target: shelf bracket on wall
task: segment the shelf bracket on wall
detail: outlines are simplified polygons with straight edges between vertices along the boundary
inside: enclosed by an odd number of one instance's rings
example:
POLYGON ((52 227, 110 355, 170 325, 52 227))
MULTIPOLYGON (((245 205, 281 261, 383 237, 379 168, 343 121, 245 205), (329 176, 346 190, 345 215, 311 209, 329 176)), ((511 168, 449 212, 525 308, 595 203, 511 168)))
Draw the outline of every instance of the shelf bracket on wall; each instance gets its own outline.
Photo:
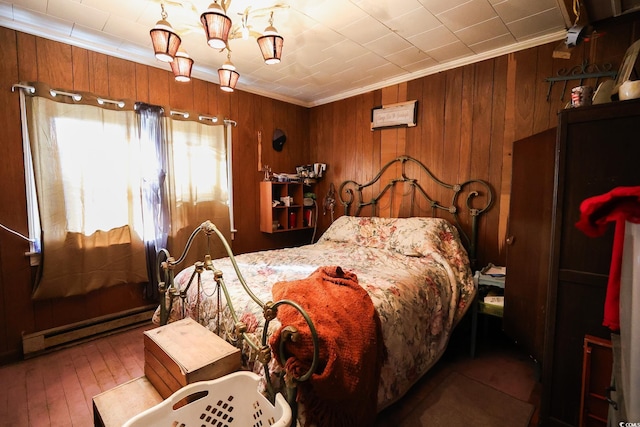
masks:
POLYGON ((563 68, 558 71, 556 77, 550 77, 545 79, 549 84, 547 95, 547 101, 549 101, 553 85, 557 82, 563 82, 563 88, 560 100, 564 100, 564 96, 566 91, 567 82, 573 80, 577 80, 580 82, 575 86, 581 86, 585 79, 594 78, 596 79, 596 86, 599 78, 607 77, 615 79, 617 75, 617 71, 611 71, 612 66, 610 63, 606 63, 600 66, 596 64, 589 64, 587 60, 582 63, 569 69, 563 68))

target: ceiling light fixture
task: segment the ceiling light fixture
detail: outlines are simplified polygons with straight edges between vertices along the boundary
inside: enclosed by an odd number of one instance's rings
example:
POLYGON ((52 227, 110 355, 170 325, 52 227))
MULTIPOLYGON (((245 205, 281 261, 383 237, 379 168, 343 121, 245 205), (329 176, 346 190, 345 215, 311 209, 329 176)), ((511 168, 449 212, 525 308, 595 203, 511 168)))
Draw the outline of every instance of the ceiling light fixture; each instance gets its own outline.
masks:
POLYGON ((157 21, 156 25, 150 30, 150 34, 156 58, 161 61, 166 62, 172 62, 174 57, 178 50, 181 43, 181 39, 171 26, 167 20, 167 14, 164 9, 164 4, 161 4, 161 20, 157 21))
POLYGON ((179 82, 186 82, 190 81, 192 68, 194 61, 181 47, 175 55, 174 60, 170 64, 170 65, 175 77, 175 80, 179 82))
POLYGON ((278 64, 281 60, 283 44, 283 37, 279 35, 275 27, 273 27, 273 12, 270 13, 269 26, 265 28, 264 34, 256 40, 260 48, 264 60, 267 65, 278 64))
POLYGON ((224 91, 229 92, 233 92, 238 80, 240 76, 231 60, 230 52, 228 52, 227 60, 226 60, 218 71, 219 80, 220 84, 220 88, 224 91))
POLYGON ((232 23, 231 19, 226 15, 226 11, 216 1, 214 3, 210 4, 208 9, 202 13, 200 19, 205 31, 207 42, 212 48, 219 49, 224 49, 227 44, 229 33, 231 29, 232 23))
MULTIPOLYGON (((284 40, 273 25, 273 9, 288 8, 288 5, 279 4, 269 7, 252 11, 248 6, 243 13, 239 13, 242 18, 240 24, 233 25, 232 21, 226 13, 231 0, 215 0, 200 16, 200 22, 204 30, 207 42, 210 47, 221 51, 228 50, 227 59, 218 71, 221 89, 229 92, 233 91, 239 78, 239 74, 230 60, 229 40, 240 38, 247 39, 252 36, 256 38, 265 63, 269 65, 281 62, 282 51, 284 40), (253 31, 249 22, 249 18, 263 17, 269 14, 269 24, 265 29, 263 34, 253 31)), ((190 80, 191 72, 194 62, 181 47, 182 40, 167 21, 167 15, 164 6, 161 2, 161 19, 150 32, 156 58, 169 63, 177 81, 185 82, 190 80)), ((191 31, 196 27, 186 23, 186 31, 191 31)))

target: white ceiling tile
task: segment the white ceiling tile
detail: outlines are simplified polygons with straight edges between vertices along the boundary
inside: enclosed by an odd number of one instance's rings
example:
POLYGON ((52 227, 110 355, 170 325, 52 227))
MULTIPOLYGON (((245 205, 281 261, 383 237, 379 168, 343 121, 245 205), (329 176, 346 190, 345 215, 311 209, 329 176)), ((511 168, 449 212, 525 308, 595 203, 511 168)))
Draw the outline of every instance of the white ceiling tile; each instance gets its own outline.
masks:
POLYGON ((502 36, 509 33, 508 29, 498 17, 495 17, 491 19, 465 28, 454 33, 464 44, 471 45, 502 36))
MULTIPOLYGON (((302 105, 316 105, 445 69, 476 61, 475 53, 482 53, 482 59, 507 49, 511 51, 564 38, 564 21, 557 0, 322 0, 289 0, 288 6, 283 0, 274 12, 274 25, 285 39, 282 63, 267 67, 261 58, 255 38, 230 40, 231 57, 241 76, 238 88, 302 105)), ((165 69, 152 55, 149 31, 160 18, 160 0, 0 0, 0 25, 165 69)), ((168 20, 183 39, 183 46, 195 60, 194 77, 217 83, 217 69, 228 53, 211 49, 206 45, 199 17, 212 0, 165 0, 168 20)), ((227 13, 237 26, 244 9, 251 11, 249 23, 254 31, 261 32, 268 23, 268 7, 274 4, 274 0, 233 0, 227 13)))
MULTIPOLYGON (((157 12, 154 14, 156 22, 160 17, 160 12, 161 10, 159 2, 145 2, 126 0, 81 0, 82 5, 89 8, 98 9, 110 14, 114 14, 122 17, 126 17, 133 21, 139 18, 147 9, 149 7, 150 7, 157 12)), ((169 1, 164 7, 169 8, 169 1)), ((77 0, 73 0, 72 1, 77 2, 77 0)))
POLYGON ((371 72, 367 74, 361 74, 357 76, 355 82, 362 84, 371 85, 381 81, 387 80, 402 74, 406 75, 407 73, 401 70, 401 74, 398 69, 398 68, 390 64, 384 65, 375 69, 371 70, 371 72))
POLYGON ((386 23, 399 15, 404 15, 422 6, 418 0, 388 0, 384 1, 378 0, 351 0, 367 13, 377 19, 381 22, 386 23))
POLYGON ((424 70, 431 68, 429 67, 434 67, 438 65, 437 61, 430 57, 428 57, 422 60, 402 67, 405 70, 410 73, 415 73, 421 75, 425 75, 424 70))
POLYGON ((472 0, 419 0, 422 5, 426 8, 433 14, 436 15, 444 12, 451 9, 465 4, 472 0))
POLYGON ((473 44, 469 46, 472 50, 474 52, 478 54, 500 48, 515 42, 514 36, 510 33, 473 44))
POLYGON ((396 52, 400 49, 406 49, 412 46, 411 44, 398 35, 394 33, 387 33, 386 35, 370 42, 364 44, 365 47, 378 54, 384 57, 388 56, 396 52))
MULTIPOLYGON (((130 15, 127 17, 136 23, 147 26, 150 30, 155 24, 155 23, 161 19, 161 11, 158 3, 153 2, 145 3, 145 7, 141 13, 138 16, 130 15)), ((179 23, 174 20, 174 16, 168 16, 167 21, 173 26, 179 23)))
POLYGON ((412 47, 402 50, 396 52, 387 56, 386 59, 395 64, 401 67, 404 67, 411 64, 425 60, 430 58, 425 52, 413 46, 412 47))
POLYGON ((561 30, 565 28, 564 20, 558 9, 552 9, 547 11, 530 16, 507 24, 507 26, 516 39, 516 40, 520 41, 537 36, 541 34, 561 30))
POLYGON ((47 9, 47 13, 53 16, 63 19, 71 21, 89 28, 100 30, 104 27, 109 15, 108 13, 77 3, 71 0, 49 0, 47 9))
POLYGON ((442 25, 440 21, 436 17, 423 7, 419 7, 403 15, 398 16, 386 23, 391 30, 404 37, 408 38, 414 35, 419 34, 442 25))
POLYGON ((318 55, 318 51, 302 50, 297 50, 294 54, 292 58, 298 64, 303 67, 311 68, 320 64, 328 60, 328 55, 318 55))
POLYGON ((557 8, 557 4, 556 0, 539 0, 535 1, 525 0, 502 0, 504 1, 497 2, 493 5, 494 9, 505 23, 509 23, 547 10, 557 8))
MULTIPOLYGON (((61 34, 66 36, 70 35, 74 22, 41 13, 32 9, 28 9, 17 6, 14 5, 13 12, 13 19, 18 22, 36 26, 44 20, 48 23, 42 30, 46 33, 51 33, 52 35, 61 34)), ((24 31, 26 29, 18 28, 24 31)))
POLYGON ((367 16, 366 12, 349 1, 343 0, 325 0, 321 1, 313 0, 301 5, 299 0, 297 0, 293 3, 292 7, 302 11, 302 13, 327 27, 335 30, 339 30, 343 27, 351 24, 355 21, 367 16), (335 12, 340 10, 340 14, 335 12))
POLYGON ((440 47, 426 52, 428 54, 433 58, 440 63, 457 59, 473 54, 473 52, 465 45, 459 41, 449 45, 440 47))
POLYGON ((118 16, 113 15, 107 20, 103 31, 108 34, 124 39, 137 44, 150 44, 149 28, 131 21, 125 19, 118 16))
POLYGON ((322 50, 326 55, 339 61, 357 61, 361 56, 372 53, 368 49, 358 44, 352 42, 352 41, 345 40, 341 42, 322 50))
POLYGON ((354 58, 345 62, 352 64, 356 64, 360 68, 362 72, 375 68, 387 62, 384 58, 372 52, 368 51, 365 54, 357 58, 354 58))
POLYGON ((25 0, 18 2, 11 2, 12 4, 17 5, 22 8, 32 10, 43 14, 47 12, 47 6, 48 0, 25 0))
POLYGON ((287 86, 291 90, 298 90, 308 85, 308 82, 303 79, 297 78, 292 78, 286 75, 287 74, 284 74, 273 80, 277 83, 283 86, 287 86))
POLYGON ((385 59, 389 61, 406 70, 408 68, 412 65, 419 64, 426 64, 425 60, 426 61, 434 61, 431 57, 421 50, 417 48, 412 46, 412 47, 399 51, 387 56, 385 59))
POLYGON ((380 37, 380 35, 388 31, 388 28, 371 16, 367 16, 343 27, 338 31, 345 37, 349 38, 358 43, 363 44, 380 37))
MULTIPOLYGON (((192 33, 189 37, 185 36, 182 37, 182 47, 192 58, 196 62, 202 65, 211 66, 217 68, 227 60, 227 53, 212 49, 206 42, 204 36, 200 37, 192 33)), ((234 55, 237 53, 234 45, 231 56, 232 56, 231 60, 235 63, 241 59, 243 55, 234 55)), ((148 46, 149 51, 153 50, 150 42, 148 46)))
POLYGON ((394 64, 390 63, 386 63, 374 69, 373 68, 372 73, 377 77, 378 81, 390 79, 398 76, 407 74, 407 72, 394 64))
MULTIPOLYGON (((278 29, 279 33, 292 39, 299 37, 301 33, 307 32, 311 30, 318 32, 336 32, 324 24, 313 19, 305 14, 295 10, 290 10, 286 19, 274 19, 274 25, 278 29)), ((254 26, 256 31, 261 32, 264 30, 261 23, 256 22, 254 26)))
POLYGON ((426 52, 440 47, 444 45, 449 45, 460 40, 447 28, 443 26, 440 26, 411 37, 407 39, 417 47, 426 52))
POLYGON ((435 16, 446 26, 454 32, 481 22, 484 22, 497 16, 496 12, 490 4, 485 0, 472 0, 464 4, 464 7, 460 6, 450 9, 435 16))
MULTIPOLYGON (((291 37, 294 41, 296 49, 301 49, 315 51, 324 50, 344 41, 344 37, 333 31, 327 31, 320 26, 315 27, 305 31, 293 37, 291 37)), ((286 37, 285 42, 290 38, 286 37)))

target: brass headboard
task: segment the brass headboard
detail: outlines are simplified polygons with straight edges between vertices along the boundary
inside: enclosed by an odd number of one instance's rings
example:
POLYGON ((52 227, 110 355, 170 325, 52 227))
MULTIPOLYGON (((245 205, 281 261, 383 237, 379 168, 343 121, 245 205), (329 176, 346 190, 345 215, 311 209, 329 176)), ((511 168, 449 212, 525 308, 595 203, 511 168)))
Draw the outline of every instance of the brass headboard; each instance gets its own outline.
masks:
POLYGON ((361 216, 363 208, 371 208, 370 216, 379 216, 380 201, 387 194, 390 206, 390 212, 394 212, 393 203, 398 200, 396 196, 397 187, 401 186, 400 200, 403 206, 398 212, 401 217, 421 216, 418 208, 419 200, 415 196, 421 196, 431 210, 431 216, 436 217, 439 210, 448 212, 451 216, 467 249, 472 266, 475 265, 477 244, 477 229, 479 217, 491 207, 493 200, 493 191, 489 184, 482 180, 472 179, 459 184, 448 184, 441 181, 437 178, 418 160, 409 156, 400 156, 387 163, 371 181, 361 184, 351 180, 344 181, 339 187, 338 196, 345 210, 345 215, 361 216), (451 199, 448 207, 430 196, 416 178, 407 176, 407 164, 412 164, 416 166, 410 171, 417 172, 414 176, 418 176, 422 172, 438 186, 450 191, 451 199), (399 165, 401 166, 398 176, 391 179, 376 194, 374 186, 383 176, 388 169, 399 165), (471 221, 471 232, 467 233, 462 226, 459 215, 462 208, 466 208, 471 221), (366 200, 363 193, 366 189, 372 193, 366 200), (351 213, 352 206, 356 210, 351 213), (464 206, 460 205, 464 199, 464 206))

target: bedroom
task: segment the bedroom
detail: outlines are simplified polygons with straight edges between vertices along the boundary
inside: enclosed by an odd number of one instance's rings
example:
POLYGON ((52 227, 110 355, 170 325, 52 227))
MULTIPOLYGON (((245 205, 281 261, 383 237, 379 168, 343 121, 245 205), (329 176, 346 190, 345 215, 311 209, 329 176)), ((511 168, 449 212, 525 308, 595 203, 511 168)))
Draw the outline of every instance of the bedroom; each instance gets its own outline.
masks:
MULTIPOLYGON (((18 81, 42 81, 56 87, 87 91, 115 98, 124 97, 172 107, 225 116, 238 122, 234 136, 236 150, 234 184, 237 190, 235 212, 250 213, 236 216, 237 234, 233 243, 234 252, 241 253, 302 243, 307 236, 267 235, 260 232, 256 220, 259 210, 258 183, 263 175, 257 171, 256 130, 268 135, 276 126, 287 130, 287 143, 283 151, 264 150, 262 161, 276 171, 290 171, 296 165, 320 160, 329 166, 327 177, 318 187, 319 197, 327 193, 329 181, 338 185, 343 179, 372 177, 386 161, 398 155, 409 154, 423 161, 438 177, 448 182, 477 176, 490 182, 499 196, 481 226, 478 265, 503 264, 506 258, 505 235, 510 189, 510 147, 513 142, 556 126, 556 113, 567 101, 560 99, 561 86, 555 86, 548 102, 546 78, 554 75, 561 68, 579 64, 586 58, 592 63, 610 63, 617 69, 626 49, 637 36, 636 19, 618 19, 601 39, 578 46, 569 60, 552 59, 552 53, 558 42, 551 43, 366 93, 328 104, 307 108, 242 91, 229 95, 221 93, 215 84, 196 80, 185 87, 173 82, 168 71, 138 64, 5 28, 0 29, 4 42, 1 52, 2 105, 17 105, 17 96, 8 89, 18 81), (369 126, 370 108, 414 99, 420 103, 417 128, 371 132, 369 126)), ((87 296, 47 301, 34 301, 30 298, 33 271, 25 257, 29 245, 4 235, 0 241, 2 301, 0 338, 2 362, 20 358, 22 332, 30 333, 147 305, 140 295, 127 287, 114 287, 87 296)), ((1 223, 21 232, 26 232, 24 176, 18 108, 4 109, 1 121, 5 134, 3 155, 1 223)), ((328 228, 328 216, 319 216, 320 230, 328 228)))

